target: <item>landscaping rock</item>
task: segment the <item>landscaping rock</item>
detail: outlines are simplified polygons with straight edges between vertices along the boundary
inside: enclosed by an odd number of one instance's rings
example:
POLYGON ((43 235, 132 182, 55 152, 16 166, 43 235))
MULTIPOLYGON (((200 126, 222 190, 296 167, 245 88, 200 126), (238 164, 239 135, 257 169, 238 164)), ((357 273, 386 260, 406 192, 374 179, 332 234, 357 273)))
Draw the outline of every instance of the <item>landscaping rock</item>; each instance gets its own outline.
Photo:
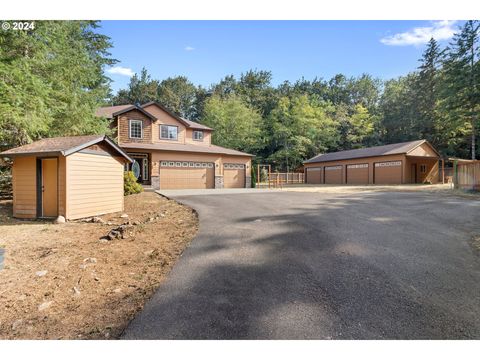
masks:
POLYGON ((20 326, 23 324, 23 320, 21 319, 19 319, 15 321, 12 325, 12 330, 15 331, 20 326))
POLYGON ((85 258, 83 261, 84 263, 89 264, 93 264, 97 263, 97 259, 96 258, 92 258, 88 257, 90 258, 85 258))
POLYGON ((99 223, 104 224, 105 222, 102 218, 98 217, 93 217, 91 221, 91 222, 95 223, 99 223))
POLYGON ((45 276, 48 272, 47 270, 41 270, 43 271, 38 271, 34 274, 36 274, 36 276, 41 277, 45 276))
POLYGON ((126 215, 125 213, 121 215, 120 218, 128 218, 129 217, 127 213, 126 215))
POLYGON ((109 231, 109 233, 105 236, 101 238, 103 239, 112 240, 119 239, 123 239, 128 236, 127 231, 128 229, 132 227, 132 225, 126 224, 120 226, 109 231))
POLYGON ((66 222, 66 221, 65 217, 61 216, 59 216, 54 220, 54 224, 62 224, 66 222))
POLYGON ((41 311, 45 310, 49 308, 53 302, 54 301, 48 301, 43 303, 38 306, 38 310, 41 311))
POLYGON ((75 286, 73 288, 74 295, 78 295, 77 296, 81 294, 80 290, 75 286))

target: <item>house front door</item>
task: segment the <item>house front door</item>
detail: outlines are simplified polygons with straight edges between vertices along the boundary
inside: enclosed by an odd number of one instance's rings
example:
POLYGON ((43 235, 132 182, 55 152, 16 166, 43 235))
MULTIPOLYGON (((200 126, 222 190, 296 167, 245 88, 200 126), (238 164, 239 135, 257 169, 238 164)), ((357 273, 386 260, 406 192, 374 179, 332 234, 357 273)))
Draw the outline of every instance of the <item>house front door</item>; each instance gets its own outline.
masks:
POLYGON ((138 182, 144 184, 148 184, 150 179, 149 178, 149 159, 148 154, 129 154, 134 161, 133 163, 129 165, 129 170, 133 172, 138 182))

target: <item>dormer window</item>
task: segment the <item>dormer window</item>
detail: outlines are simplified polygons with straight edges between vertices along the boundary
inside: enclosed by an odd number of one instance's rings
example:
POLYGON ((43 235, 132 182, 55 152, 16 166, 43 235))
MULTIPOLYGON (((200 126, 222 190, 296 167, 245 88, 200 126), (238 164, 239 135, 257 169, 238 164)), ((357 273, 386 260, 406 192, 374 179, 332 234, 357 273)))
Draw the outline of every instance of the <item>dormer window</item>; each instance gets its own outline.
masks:
POLYGON ((135 139, 142 139, 143 137, 143 122, 140 120, 129 120, 129 137, 135 139))
POLYGON ((204 135, 203 131, 193 131, 193 140, 198 141, 203 141, 204 135))
POLYGON ((177 126, 167 125, 161 125, 160 128, 160 139, 177 140, 178 138, 178 128, 177 126))

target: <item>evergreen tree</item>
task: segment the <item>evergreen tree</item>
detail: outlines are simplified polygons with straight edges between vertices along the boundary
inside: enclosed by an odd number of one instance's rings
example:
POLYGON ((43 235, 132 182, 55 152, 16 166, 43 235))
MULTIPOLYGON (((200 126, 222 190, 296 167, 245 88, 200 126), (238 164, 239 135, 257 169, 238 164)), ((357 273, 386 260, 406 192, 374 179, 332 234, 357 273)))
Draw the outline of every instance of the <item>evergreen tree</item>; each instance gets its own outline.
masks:
POLYGON ((443 97, 446 111, 451 122, 457 125, 456 133, 459 134, 467 132, 470 134, 470 150, 472 159, 476 159, 476 136, 479 120, 478 116, 480 100, 479 85, 478 83, 480 74, 479 55, 480 50, 479 45, 479 21, 469 20, 464 25, 459 33, 455 34, 454 38, 446 52, 444 63, 444 71, 445 75, 443 97))
POLYGON ((35 30, 21 31, 0 31, 0 142, 9 146, 21 145, 44 137, 96 133, 108 133, 108 120, 96 118, 95 113, 96 108, 105 101, 109 93, 109 80, 104 73, 104 67, 114 64, 117 60, 111 59, 108 51, 111 46, 110 38, 98 33, 98 23, 93 21, 35 21, 35 30))

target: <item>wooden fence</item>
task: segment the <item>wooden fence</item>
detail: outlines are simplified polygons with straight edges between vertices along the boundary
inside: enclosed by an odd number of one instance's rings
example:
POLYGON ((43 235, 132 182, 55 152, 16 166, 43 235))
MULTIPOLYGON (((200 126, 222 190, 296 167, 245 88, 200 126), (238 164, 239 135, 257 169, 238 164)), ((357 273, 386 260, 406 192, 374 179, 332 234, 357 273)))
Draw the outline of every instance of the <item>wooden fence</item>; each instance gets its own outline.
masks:
POLYGON ((267 179, 261 182, 257 182, 257 187, 282 187, 283 185, 294 184, 300 184, 304 183, 304 173, 286 173, 272 172, 267 174, 267 179))
POLYGON ((455 188, 465 190, 476 191, 480 191, 480 160, 471 160, 469 161, 465 160, 461 160, 456 163, 456 171, 455 169, 453 177, 455 188))

